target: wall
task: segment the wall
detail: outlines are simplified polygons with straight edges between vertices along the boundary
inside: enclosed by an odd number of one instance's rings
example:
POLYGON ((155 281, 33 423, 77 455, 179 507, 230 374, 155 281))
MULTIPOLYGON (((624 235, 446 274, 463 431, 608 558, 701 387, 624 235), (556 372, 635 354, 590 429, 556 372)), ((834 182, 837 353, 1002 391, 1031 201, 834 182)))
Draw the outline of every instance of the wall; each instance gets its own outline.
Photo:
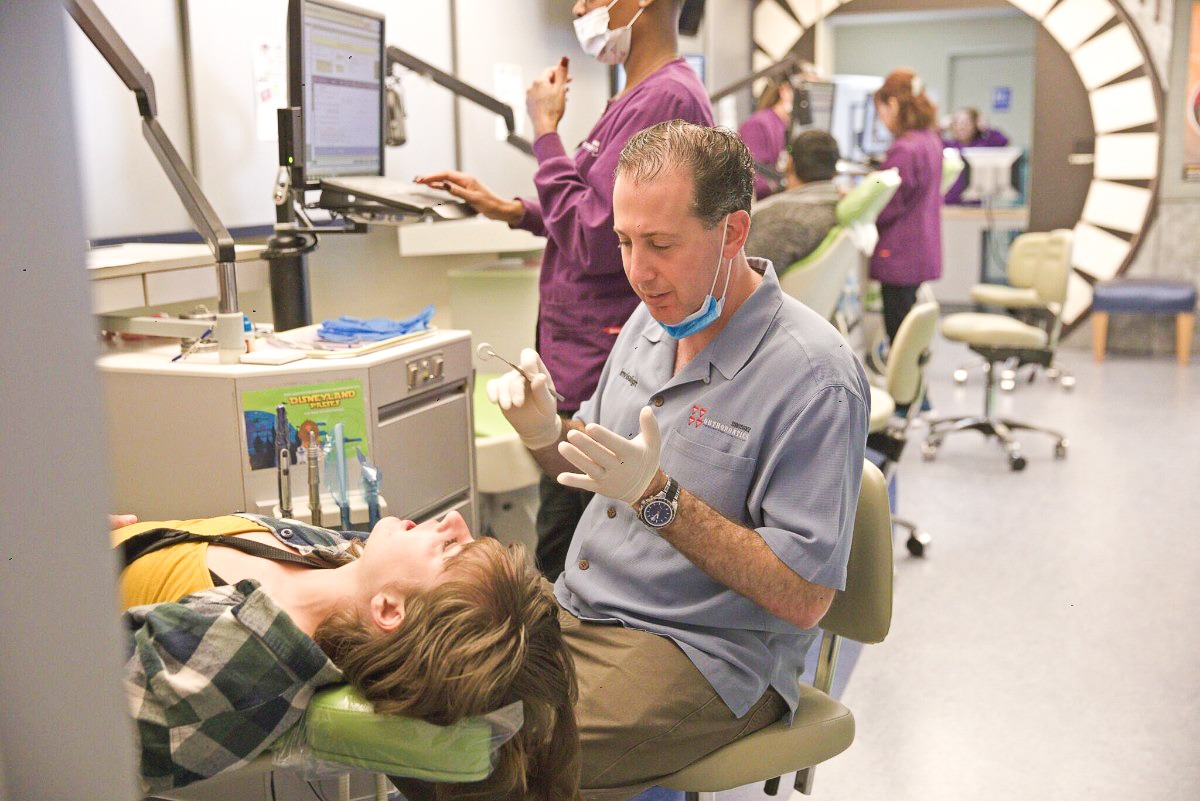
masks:
MULTIPOLYGON (((64 15, 71 94, 73 102, 75 142, 81 171, 83 204, 88 238, 116 237, 150 232, 191 230, 189 219, 143 136, 135 97, 74 22, 64 15)), ((160 123, 184 159, 188 158, 190 140, 179 21, 174 2, 155 0, 149 9, 143 0, 102 0, 97 4, 153 79, 160 123)), ((36 130, 45 130, 48 121, 42 121, 36 130)))
MULTIPOLYGON (((277 142, 258 137, 254 51, 264 43, 284 47, 287 0, 208 0, 179 4, 162 0, 99 0, 98 5, 154 79, 162 124, 227 227, 266 225, 275 219, 270 197, 277 169, 277 142)), ((607 100, 607 69, 580 54, 571 25, 570 3, 553 0, 422 0, 356 0, 356 4, 386 13, 387 41, 489 93, 495 93, 494 63, 511 64, 520 70, 522 88, 563 54, 571 55, 573 80, 568 114, 561 129, 568 147, 582 140, 607 100)), ((192 225, 141 136, 135 98, 81 33, 71 30, 69 54, 90 239, 190 231, 192 225)), ((385 173, 404 181, 419 173, 450 168, 467 169, 504 195, 530 191, 534 160, 495 138, 496 117, 423 78, 406 72, 401 83, 408 112, 408 143, 387 151, 385 173)), ((525 124, 523 90, 515 114, 525 124)))
MULTIPOLYGON (((1169 87, 1165 97, 1162 168, 1156 214, 1142 246, 1127 272, 1128 276, 1185 279, 1200 283, 1200 183, 1182 181, 1182 132, 1185 122, 1187 57, 1189 42, 1191 3, 1187 0, 1176 0, 1175 4, 1165 3, 1167 17, 1156 26, 1156 37, 1150 41, 1160 43, 1164 40, 1170 43, 1170 58, 1158 59, 1168 65, 1164 77, 1169 87), (1166 36, 1161 32, 1169 20, 1170 26, 1166 36)), ((1163 355, 1174 351, 1173 319, 1113 315, 1109 327, 1109 350, 1117 352, 1150 352, 1163 355)), ((1082 348, 1085 344, 1083 335, 1073 338, 1082 348)), ((1200 330, 1193 344, 1200 348, 1200 330)))
POLYGON ((1039 121, 1053 120, 1053 124, 1036 125, 1033 148, 1030 153, 1030 230, 1041 231, 1073 227, 1080 217, 1092 177, 1091 166, 1068 163, 1068 155, 1074 152, 1092 152, 1094 139, 1087 93, 1069 57, 1048 33, 1038 25, 1036 35, 1037 78, 1035 82, 1034 118, 1039 121))
MULTIPOLYGON (((863 16, 856 13, 835 14, 827 19, 832 35, 834 72, 841 74, 885 75, 898 66, 914 68, 925 80, 929 94, 938 103, 940 115, 951 112, 951 60, 959 56, 1020 53, 1032 58, 1036 23, 1025 15, 1012 9, 982 9, 968 16, 942 20, 922 12, 916 16, 898 14, 868 23, 856 22, 863 16)), ((1014 102, 1014 113, 996 123, 1018 145, 1027 144, 1032 126, 1032 104, 1026 101, 1023 108, 1014 102)), ((997 83, 1012 79, 1008 76, 996 76, 997 83)), ((857 3, 852 3, 846 10, 858 12, 857 3)), ((1019 95, 1023 90, 1014 85, 1014 91, 1019 95)))

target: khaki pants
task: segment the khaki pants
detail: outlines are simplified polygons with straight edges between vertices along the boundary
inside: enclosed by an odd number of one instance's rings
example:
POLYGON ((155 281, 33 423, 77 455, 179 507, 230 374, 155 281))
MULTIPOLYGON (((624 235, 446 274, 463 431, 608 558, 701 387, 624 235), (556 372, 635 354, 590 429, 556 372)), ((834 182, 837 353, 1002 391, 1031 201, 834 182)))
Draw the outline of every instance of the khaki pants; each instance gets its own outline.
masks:
POLYGON ((668 638, 620 626, 581 621, 564 610, 559 614, 564 636, 575 660, 580 687, 580 701, 577 709, 583 761, 582 784, 587 801, 614 801, 628 798, 657 783, 656 779, 671 774, 729 742, 748 735, 782 718, 787 707, 777 692, 770 688, 743 718, 737 719, 674 641, 668 638))

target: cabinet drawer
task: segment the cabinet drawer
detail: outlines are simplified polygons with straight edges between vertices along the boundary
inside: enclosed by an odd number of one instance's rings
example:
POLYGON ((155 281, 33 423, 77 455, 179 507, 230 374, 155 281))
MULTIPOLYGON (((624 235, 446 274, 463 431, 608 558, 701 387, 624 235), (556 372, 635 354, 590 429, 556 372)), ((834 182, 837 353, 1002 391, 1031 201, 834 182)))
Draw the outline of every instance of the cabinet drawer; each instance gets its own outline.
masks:
POLYGON ((376 463, 383 471, 381 491, 389 500, 392 514, 402 517, 410 516, 435 507, 450 498, 468 491, 470 486, 470 432, 468 398, 463 384, 431 397, 425 396, 415 403, 403 402, 379 408, 374 448, 376 463))

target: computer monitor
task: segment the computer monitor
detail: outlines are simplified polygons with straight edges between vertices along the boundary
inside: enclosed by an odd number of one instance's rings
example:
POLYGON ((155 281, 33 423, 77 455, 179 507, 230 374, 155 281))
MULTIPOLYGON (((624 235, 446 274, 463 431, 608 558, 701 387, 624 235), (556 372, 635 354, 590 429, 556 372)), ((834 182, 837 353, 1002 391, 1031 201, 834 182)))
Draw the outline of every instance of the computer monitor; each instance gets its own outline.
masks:
POLYGON ((302 165, 306 187, 315 188, 322 178, 356 175, 383 175, 384 163, 385 66, 386 62, 384 15, 329 0, 290 0, 288 18, 289 104, 301 109, 303 132, 302 165))
POLYGON ((705 0, 684 0, 679 19, 679 34, 686 36, 697 36, 704 15, 705 5, 705 0))
POLYGON ((874 103, 874 95, 884 80, 879 76, 840 74, 833 77, 834 88, 832 106, 830 132, 838 142, 841 156, 848 161, 859 161, 884 155, 891 142, 890 134, 878 119, 874 103))
POLYGON ((794 85, 794 96, 792 114, 792 123, 797 130, 816 129, 830 131, 832 127, 836 85, 830 82, 800 81, 794 85))
POLYGON ((988 205, 1001 205, 1018 203, 1022 195, 1018 163, 1024 151, 1017 147, 966 147, 961 150, 966 165, 967 183, 962 195, 964 201, 976 201, 988 205))

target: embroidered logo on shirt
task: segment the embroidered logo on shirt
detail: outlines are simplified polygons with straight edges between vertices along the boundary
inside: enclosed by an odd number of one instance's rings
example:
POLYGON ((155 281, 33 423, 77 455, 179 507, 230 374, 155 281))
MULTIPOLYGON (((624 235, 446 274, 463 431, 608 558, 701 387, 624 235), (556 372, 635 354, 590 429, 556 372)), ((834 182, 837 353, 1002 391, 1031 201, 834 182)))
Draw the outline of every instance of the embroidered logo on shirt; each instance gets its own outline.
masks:
POLYGON ((594 156, 598 154, 600 147, 600 140, 593 140, 589 141, 585 140, 580 145, 580 147, 586 150, 594 156))
POLYGON ((727 424, 715 420, 708 416, 708 408, 693 404, 688 420, 688 426, 697 428, 706 427, 720 432, 743 441, 747 441, 750 427, 734 422, 727 424))
POLYGON ((619 371, 620 376, 628 382, 631 386, 636 387, 638 384, 638 379, 624 370, 619 371))

